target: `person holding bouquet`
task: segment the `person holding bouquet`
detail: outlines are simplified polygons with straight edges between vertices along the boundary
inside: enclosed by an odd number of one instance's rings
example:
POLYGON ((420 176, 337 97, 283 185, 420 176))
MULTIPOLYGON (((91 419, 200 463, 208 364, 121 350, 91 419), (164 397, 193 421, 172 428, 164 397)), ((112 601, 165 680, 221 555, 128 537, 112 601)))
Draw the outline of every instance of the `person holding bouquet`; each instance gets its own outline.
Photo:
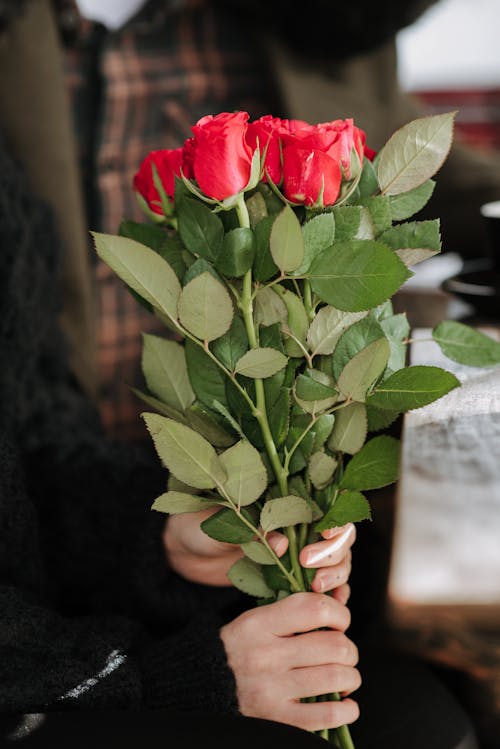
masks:
MULTIPOLYGON (((276 661, 255 657, 254 643, 270 654, 288 653, 290 635, 303 631, 304 652, 292 654, 291 665, 307 669, 319 656, 329 687, 343 693, 358 691, 357 649, 343 633, 350 622, 345 605, 347 590, 342 583, 333 597, 324 594, 348 578, 351 528, 322 541, 311 566, 319 568, 316 592, 263 610, 248 611, 240 594, 219 587, 231 551, 215 543, 202 550, 191 542, 196 538, 195 527, 170 522, 162 538, 162 520, 150 514, 149 503, 164 483, 150 449, 119 445, 104 438, 95 410, 81 392, 62 354, 66 346, 57 328, 56 270, 60 260, 52 254, 57 244, 44 211, 7 156, 3 167, 2 237, 8 250, 2 258, 2 392, 2 542, 3 697, 1 709, 15 732, 18 713, 125 708, 171 708, 177 716, 201 705, 207 713, 242 714, 303 726, 306 730, 354 721, 359 711, 351 698, 335 705, 289 704, 290 692, 274 689, 264 705, 251 674, 270 674, 270 685, 284 683, 276 661), (199 569, 205 569, 211 559, 213 579, 198 579, 199 569), (319 626, 333 629, 324 635, 308 637, 319 626)), ((446 715, 447 735, 436 732, 436 747, 453 749, 471 727, 456 703, 423 672, 424 687, 406 696, 405 704, 418 705, 418 723, 426 733, 446 715)), ((369 720, 366 741, 378 747, 381 740, 407 744, 412 733, 411 721, 389 739, 380 739, 390 722, 385 713, 381 734, 369 720)), ((400 694, 405 683, 419 684, 410 665, 397 669, 385 656, 382 664, 400 694)), ((284 540, 277 536, 277 551, 284 553, 284 540)), ((391 703, 391 692, 383 691, 383 703, 391 703)), ((372 701, 372 710, 384 715, 372 701)))

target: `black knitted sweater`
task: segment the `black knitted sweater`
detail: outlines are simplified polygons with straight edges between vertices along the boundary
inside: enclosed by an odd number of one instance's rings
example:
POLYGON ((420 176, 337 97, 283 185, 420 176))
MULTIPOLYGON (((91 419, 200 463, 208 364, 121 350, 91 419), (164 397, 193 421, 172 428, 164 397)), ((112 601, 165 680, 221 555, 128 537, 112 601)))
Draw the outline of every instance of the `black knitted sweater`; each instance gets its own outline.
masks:
POLYGON ((160 536, 165 516, 150 510, 153 498, 162 491, 167 477, 147 439, 142 447, 112 443, 103 435, 94 408, 80 392, 67 367, 64 342, 58 327, 58 269, 57 242, 47 209, 31 194, 24 176, 0 142, 0 714, 86 708, 146 708, 201 709, 218 712, 237 712, 235 685, 218 632, 222 623, 245 605, 236 591, 199 586, 186 582, 167 569, 160 536))

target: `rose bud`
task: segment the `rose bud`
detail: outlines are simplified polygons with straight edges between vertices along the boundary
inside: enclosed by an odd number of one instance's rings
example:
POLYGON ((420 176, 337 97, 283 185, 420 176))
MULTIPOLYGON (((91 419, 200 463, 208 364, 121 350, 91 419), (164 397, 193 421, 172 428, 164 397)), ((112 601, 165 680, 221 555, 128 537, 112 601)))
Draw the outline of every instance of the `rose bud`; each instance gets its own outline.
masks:
POLYGON ((164 193, 168 198, 173 199, 175 186, 175 177, 180 176, 183 156, 183 148, 152 151, 145 157, 133 179, 133 185, 135 190, 145 201, 152 212, 158 215, 163 215, 162 199, 155 183, 154 170, 155 168, 164 193))
POLYGON ((194 147, 192 153, 193 173, 200 190, 209 197, 220 201, 239 193, 247 186, 250 178, 253 150, 246 140, 249 114, 245 112, 230 113, 224 112, 214 116, 209 115, 200 119, 192 129, 194 136, 194 147))

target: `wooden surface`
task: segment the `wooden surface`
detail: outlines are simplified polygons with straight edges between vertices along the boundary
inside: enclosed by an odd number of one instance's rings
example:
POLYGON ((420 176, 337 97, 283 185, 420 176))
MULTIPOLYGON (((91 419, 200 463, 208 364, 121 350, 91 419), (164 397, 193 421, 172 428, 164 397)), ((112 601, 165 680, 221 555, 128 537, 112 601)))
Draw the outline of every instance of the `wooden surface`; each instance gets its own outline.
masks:
MULTIPOLYGON (((433 341, 411 344, 410 363, 437 365, 454 372, 463 384, 440 400, 405 415, 402 430, 401 472, 396 495, 393 543, 387 591, 388 622, 402 647, 460 674, 464 698, 479 727, 486 746, 500 747, 500 368, 478 369, 460 366, 445 358, 433 341)), ((412 332, 412 338, 429 339, 431 330, 417 329, 412 332)), ((481 328, 500 341, 500 328, 481 328)))
MULTIPOLYGON (((497 608, 500 616, 500 368, 479 369, 461 366, 444 357, 426 329, 417 329, 411 336, 425 340, 411 345, 410 364, 433 364, 453 371, 463 385, 436 402, 406 414, 403 422, 401 472, 397 495, 394 542, 389 587, 389 598, 397 615, 404 617, 412 613, 406 609, 412 606, 432 606, 437 617, 441 607, 471 607, 462 615, 482 618, 497 608)), ((500 330, 487 329, 493 337, 500 339, 500 330)))

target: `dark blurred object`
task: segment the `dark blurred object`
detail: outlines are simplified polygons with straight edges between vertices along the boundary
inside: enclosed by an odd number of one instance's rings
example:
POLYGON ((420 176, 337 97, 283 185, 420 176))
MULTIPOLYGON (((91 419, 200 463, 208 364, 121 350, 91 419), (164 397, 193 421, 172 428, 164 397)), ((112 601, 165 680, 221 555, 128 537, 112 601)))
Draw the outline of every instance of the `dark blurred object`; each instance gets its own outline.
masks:
POLYGON ((500 272, 500 199, 483 204, 480 209, 480 213, 484 220, 486 227, 489 243, 489 254, 491 258, 494 270, 498 275, 500 272))
POLYGON ((493 268, 492 261, 488 258, 479 258, 479 259, 466 261, 461 272, 443 282, 442 289, 469 304, 473 307, 475 315, 482 320, 491 322, 500 320, 500 273, 493 268))

